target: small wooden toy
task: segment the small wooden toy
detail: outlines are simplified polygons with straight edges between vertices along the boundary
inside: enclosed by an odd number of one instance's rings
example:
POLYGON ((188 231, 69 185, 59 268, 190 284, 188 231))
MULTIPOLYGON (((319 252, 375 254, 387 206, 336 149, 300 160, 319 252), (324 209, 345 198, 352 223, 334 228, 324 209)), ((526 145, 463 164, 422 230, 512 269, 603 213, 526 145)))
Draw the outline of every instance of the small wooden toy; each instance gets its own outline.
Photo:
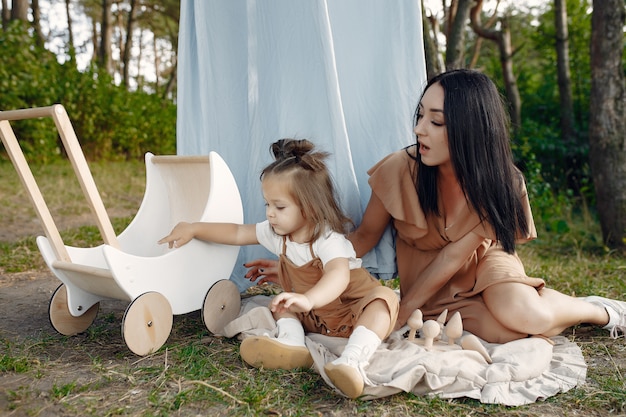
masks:
MULTIPOLYGON (((421 330, 421 334, 424 336, 423 341, 423 345, 425 349, 429 350, 433 349, 433 345, 436 339, 439 335, 441 330, 440 325, 437 321, 431 320, 427 320, 424 324, 421 330)), ((441 347, 440 345, 436 347, 441 347)))
POLYGON ((484 346, 476 336, 472 334, 467 334, 461 339, 460 343, 463 349, 468 350, 472 350, 477 352, 481 354, 487 363, 491 364, 492 360, 489 354, 484 346))
POLYGON ((407 323, 410 328, 410 330, 408 338, 410 341, 414 341, 417 331, 423 327, 423 316, 421 310, 416 309, 411 315, 407 321, 407 323))
POLYGON ((438 335, 436 339, 440 341, 442 334, 443 336, 443 331, 446 321, 448 313, 448 309, 444 309, 440 314, 436 320, 436 322, 440 324, 440 334, 438 335))
POLYGON ((463 335, 462 319, 459 311, 455 312, 446 324, 448 309, 444 310, 438 317, 437 320, 429 320, 423 321, 423 313, 418 309, 412 313, 407 322, 410 329, 408 337, 409 341, 423 346, 426 350, 433 351, 446 351, 463 349, 466 350, 473 350, 481 354, 487 363, 492 363, 490 356, 484 346, 477 337, 471 334, 463 335), (447 342, 440 341, 442 334, 446 336, 447 342), (420 338, 415 338, 418 331, 420 332, 420 338))
POLYGON ((456 311, 452 316, 444 328, 444 334, 447 336, 449 345, 454 345, 456 340, 460 338, 463 334, 463 330, 461 317, 460 312, 456 311))

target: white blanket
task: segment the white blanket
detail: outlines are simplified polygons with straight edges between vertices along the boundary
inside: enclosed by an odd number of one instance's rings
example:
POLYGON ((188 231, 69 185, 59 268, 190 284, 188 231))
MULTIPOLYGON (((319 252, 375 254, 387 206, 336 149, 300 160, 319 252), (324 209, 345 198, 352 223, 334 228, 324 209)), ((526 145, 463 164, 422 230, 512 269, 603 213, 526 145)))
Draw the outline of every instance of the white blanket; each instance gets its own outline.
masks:
MULTIPOLYGON (((585 383, 587 367, 579 347, 562 336, 552 338, 553 344, 542 338, 527 338, 503 344, 483 343, 492 360, 490 365, 478 352, 470 350, 429 351, 403 337, 403 330, 393 333, 378 349, 367 364, 363 364, 361 370, 365 383, 363 399, 374 399, 388 396, 401 392, 411 392, 417 395, 431 395, 447 398, 469 397, 482 402, 515 406, 527 404, 550 397, 585 383)), ((276 325, 268 308, 270 297, 259 295, 243 300, 241 315, 224 328, 223 335, 229 337, 267 334, 275 337, 276 325)), ((315 369, 331 387, 331 382, 324 373, 324 364, 335 359, 345 347, 347 339, 308 333, 306 339, 306 344, 312 354, 315 369)))

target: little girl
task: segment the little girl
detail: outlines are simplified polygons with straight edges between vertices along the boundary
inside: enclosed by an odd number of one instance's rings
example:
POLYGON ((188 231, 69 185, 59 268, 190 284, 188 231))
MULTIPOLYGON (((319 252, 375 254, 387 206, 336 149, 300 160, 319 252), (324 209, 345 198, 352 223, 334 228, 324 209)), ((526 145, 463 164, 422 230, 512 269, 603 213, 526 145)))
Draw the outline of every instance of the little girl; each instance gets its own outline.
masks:
POLYGON ((345 238, 346 227, 352 223, 343 213, 338 203, 332 179, 324 162, 329 154, 314 150, 314 145, 307 140, 281 139, 270 146, 275 160, 261 172, 261 185, 266 207, 266 221, 256 224, 192 223, 180 223, 158 243, 168 243, 170 248, 182 246, 194 238, 223 244, 238 245, 261 244, 279 257, 279 283, 284 291, 273 298, 269 307, 277 322, 278 334, 276 338, 253 336, 243 339, 240 350, 242 358, 249 364, 256 367, 289 369, 312 366, 313 360, 305 344, 305 331, 349 338, 341 357, 325 365, 324 370, 335 386, 348 397, 355 398, 362 394, 364 383, 357 364, 367 362, 378 347, 394 328, 399 306, 398 296, 390 289, 383 286, 362 267, 351 243, 345 238))

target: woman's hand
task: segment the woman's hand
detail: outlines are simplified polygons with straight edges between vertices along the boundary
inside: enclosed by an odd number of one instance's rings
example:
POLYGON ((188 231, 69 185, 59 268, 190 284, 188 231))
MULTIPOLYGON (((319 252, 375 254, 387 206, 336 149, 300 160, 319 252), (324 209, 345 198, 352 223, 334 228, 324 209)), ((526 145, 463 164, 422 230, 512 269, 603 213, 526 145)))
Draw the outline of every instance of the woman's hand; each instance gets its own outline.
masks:
POLYGON ((306 295, 290 292, 283 292, 274 297, 269 305, 270 309, 273 313, 280 314, 289 312, 294 313, 305 313, 311 311, 313 304, 306 295))
POLYGON ((167 243, 169 248, 173 248, 180 247, 184 245, 194 238, 194 232, 193 227, 191 223, 184 222, 180 222, 173 228, 169 235, 159 240, 157 244, 162 244, 167 243))
POLYGON ((416 309, 420 308, 430 300, 467 262, 470 257, 486 239, 475 232, 469 232, 457 241, 448 244, 442 248, 435 258, 424 270, 420 275, 418 280, 414 280, 409 283, 404 283, 404 291, 402 295, 398 317, 396 323, 396 330, 405 325, 409 317, 416 309))
POLYGON ((411 315, 417 309, 414 305, 414 303, 404 302, 403 304, 401 300, 397 319, 396 321, 394 330, 399 330, 407 324, 408 319, 411 315))
POLYGON ((244 267, 249 268, 244 277, 253 282, 256 281, 257 286, 267 282, 278 283, 278 261, 269 259, 256 259, 244 264, 244 267))

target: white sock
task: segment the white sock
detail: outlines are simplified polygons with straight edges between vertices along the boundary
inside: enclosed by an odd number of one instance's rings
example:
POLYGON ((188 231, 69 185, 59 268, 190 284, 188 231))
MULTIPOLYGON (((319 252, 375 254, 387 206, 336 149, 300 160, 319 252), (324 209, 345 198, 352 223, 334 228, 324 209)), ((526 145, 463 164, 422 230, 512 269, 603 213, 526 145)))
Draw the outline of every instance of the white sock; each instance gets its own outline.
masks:
POLYGON ((277 338, 282 343, 292 346, 299 346, 306 347, 305 342, 305 335, 303 327, 300 321, 294 318, 281 318, 277 320, 278 335, 277 338))
POLYGON ((352 366, 356 365, 354 361, 357 363, 362 362, 368 362, 371 357, 380 345, 382 341, 377 334, 363 326, 358 326, 352 333, 340 357, 331 363, 336 365, 343 364, 348 364, 352 366))

